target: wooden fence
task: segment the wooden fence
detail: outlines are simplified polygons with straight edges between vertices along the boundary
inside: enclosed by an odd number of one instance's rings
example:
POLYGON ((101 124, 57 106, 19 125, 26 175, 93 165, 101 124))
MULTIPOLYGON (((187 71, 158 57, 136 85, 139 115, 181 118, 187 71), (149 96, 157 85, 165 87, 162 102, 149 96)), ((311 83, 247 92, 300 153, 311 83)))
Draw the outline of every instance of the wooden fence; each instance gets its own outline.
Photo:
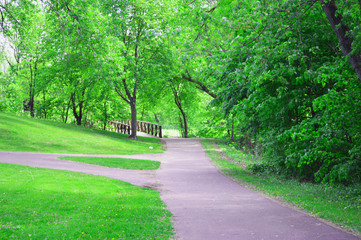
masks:
POLYGON ((114 131, 120 133, 126 134, 130 134, 131 130, 130 124, 129 126, 128 124, 118 121, 119 120, 115 120, 113 121, 108 121, 108 125, 113 126, 113 129, 108 127, 107 131, 114 131))
MULTIPOLYGON (((137 131, 146 133, 157 137, 162 138, 162 126, 157 124, 152 123, 143 121, 137 121, 137 131)), ((113 120, 115 121, 109 121, 108 124, 112 126, 113 126, 114 130, 117 132, 125 134, 130 134, 131 130, 131 123, 130 121, 126 121, 126 122, 118 120, 113 120)), ((112 129, 107 129, 110 130, 112 129)))

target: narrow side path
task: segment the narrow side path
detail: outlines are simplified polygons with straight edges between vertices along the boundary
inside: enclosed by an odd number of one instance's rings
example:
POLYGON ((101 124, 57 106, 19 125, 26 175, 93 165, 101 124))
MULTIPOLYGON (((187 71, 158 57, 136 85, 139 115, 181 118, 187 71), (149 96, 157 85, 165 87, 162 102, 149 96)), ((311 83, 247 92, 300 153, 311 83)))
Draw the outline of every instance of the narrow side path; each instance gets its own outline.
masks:
POLYGON ((161 168, 157 173, 158 179, 162 186, 160 190, 162 198, 169 210, 173 213, 177 239, 192 240, 206 239, 211 240, 262 240, 311 240, 315 239, 330 240, 355 240, 359 238, 328 225, 308 215, 281 205, 266 198, 260 194, 249 190, 221 174, 209 160, 198 139, 165 139, 167 146, 167 150, 163 157, 161 168))
POLYGON ((62 160, 58 159, 58 157, 65 156, 84 156, 107 157, 117 157, 124 158, 141 159, 158 160, 160 154, 136 155, 96 155, 74 154, 62 154, 40 153, 7 152, 0 152, 0 162, 5 163, 24 165, 32 167, 48 168, 52 169, 73 171, 74 172, 80 172, 95 175, 100 175, 128 182, 134 185, 145 187, 151 187, 155 186, 157 182, 155 170, 132 170, 112 168, 95 165, 72 161, 62 160))

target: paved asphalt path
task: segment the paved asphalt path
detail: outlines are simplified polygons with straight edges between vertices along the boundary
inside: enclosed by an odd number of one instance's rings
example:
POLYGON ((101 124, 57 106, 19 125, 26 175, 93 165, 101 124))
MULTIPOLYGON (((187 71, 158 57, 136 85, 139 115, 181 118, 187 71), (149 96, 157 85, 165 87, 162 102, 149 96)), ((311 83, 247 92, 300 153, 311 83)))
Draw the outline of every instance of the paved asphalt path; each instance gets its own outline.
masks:
POLYGON ((135 185, 153 188, 159 191, 162 199, 174 216, 174 224, 176 232, 176 239, 193 240, 275 240, 311 240, 315 239, 330 240, 355 240, 360 238, 344 232, 306 214, 284 206, 267 198, 260 194, 243 187, 221 174, 208 159, 198 139, 164 139, 168 150, 162 154, 152 154, 124 156, 102 155, 108 157, 122 157, 157 160, 162 162, 161 169, 153 171, 123 170, 61 160, 57 160, 58 156, 64 156, 68 154, 49 154, 0 152, 0 162, 19 164, 37 167, 67 170, 105 176, 129 182, 135 185))

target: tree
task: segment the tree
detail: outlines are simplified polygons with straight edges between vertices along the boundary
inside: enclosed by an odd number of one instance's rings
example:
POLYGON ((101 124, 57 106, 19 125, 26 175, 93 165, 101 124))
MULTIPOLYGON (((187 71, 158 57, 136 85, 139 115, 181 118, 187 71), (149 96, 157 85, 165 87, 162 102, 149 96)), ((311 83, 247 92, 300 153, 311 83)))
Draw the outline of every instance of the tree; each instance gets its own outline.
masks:
POLYGON ((110 77, 116 91, 123 101, 129 104, 131 111, 131 133, 130 138, 137 139, 137 93, 146 83, 146 81, 152 81, 156 80, 152 74, 160 67, 159 61, 162 57, 162 27, 159 19, 154 19, 159 17, 151 4, 139 2, 108 1, 104 3, 104 14, 109 16, 107 33, 108 54, 105 58, 111 73, 110 77))
POLYGON ((170 82, 170 87, 172 91, 174 97, 174 101, 176 105, 181 113, 180 122, 181 123, 182 135, 184 138, 188 138, 188 129, 187 116, 184 109, 182 105, 182 95, 184 95, 184 84, 183 84, 175 79, 171 79, 170 82))
POLYGON ((345 1, 347 10, 353 13, 356 12, 351 22, 344 21, 342 14, 338 8, 334 0, 330 0, 326 1, 324 0, 320 0, 321 5, 324 12, 329 22, 337 37, 339 44, 341 50, 344 55, 349 57, 349 61, 352 67, 360 80, 361 80, 361 63, 360 46, 355 46, 357 43, 354 42, 354 38, 361 38, 357 33, 360 29, 360 13, 358 7, 361 8, 361 3, 360 1, 357 3, 353 1, 345 1), (349 26, 352 25, 353 29, 349 26))
POLYGON ((65 86, 65 91, 67 98, 65 101, 67 103, 65 117, 64 121, 67 122, 68 111, 71 107, 77 125, 81 125, 84 115, 87 110, 88 105, 94 98, 95 92, 98 92, 97 87, 103 86, 100 77, 100 71, 96 51, 94 46, 99 40, 100 35, 96 34, 102 18, 93 16, 99 13, 96 9, 96 2, 91 1, 87 2, 76 2, 71 3, 54 1, 48 1, 47 4, 50 13, 49 20, 52 23, 48 30, 52 34, 53 38, 49 39, 48 50, 54 58, 52 59, 53 75, 57 76, 61 85, 65 86))
POLYGON ((8 63, 16 73, 18 80, 26 82, 26 89, 28 97, 24 101, 24 110, 28 110, 33 118, 35 115, 34 104, 35 106, 35 98, 39 91, 37 85, 38 81, 37 77, 39 63, 44 60, 42 56, 44 52, 44 17, 39 6, 29 1, 22 0, 17 2, 4 2, 0 7, 2 20, 1 24, 4 36, 10 40, 14 50, 14 55, 15 63, 11 62, 10 58, 6 58, 8 63))

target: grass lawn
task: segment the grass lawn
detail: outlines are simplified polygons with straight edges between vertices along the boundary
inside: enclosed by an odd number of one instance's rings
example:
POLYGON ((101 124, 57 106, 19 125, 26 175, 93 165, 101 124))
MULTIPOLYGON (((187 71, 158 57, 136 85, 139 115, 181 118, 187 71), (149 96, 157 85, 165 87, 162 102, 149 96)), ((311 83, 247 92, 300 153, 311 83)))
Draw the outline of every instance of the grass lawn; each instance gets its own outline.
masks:
POLYGON ((221 172, 244 185, 255 190, 260 191, 273 198, 287 202, 294 206, 305 210, 310 213, 321 218, 329 221, 357 235, 361 235, 361 186, 346 186, 323 184, 315 184, 296 181, 297 180, 283 179, 269 175, 253 175, 250 171, 243 169, 249 159, 243 162, 239 158, 235 161, 231 161, 215 148, 214 142, 210 140, 206 140, 201 142, 206 150, 208 155, 221 172))
POLYGON ((167 239, 172 238, 173 232, 170 213, 160 199, 159 193, 153 190, 134 186, 121 181, 103 177, 64 171, 43 169, 9 164, 0 164, 0 239, 167 239))
POLYGON ((103 166, 117 168, 126 169, 147 170, 153 170, 158 169, 160 165, 159 161, 144 160, 136 159, 114 158, 87 157, 60 157, 60 159, 74 161, 86 163, 103 166))
POLYGON ((87 154, 131 154, 154 153, 159 153, 164 151, 162 144, 160 143, 160 139, 139 137, 139 141, 131 141, 127 139, 127 135, 82 127, 71 124, 67 124, 51 121, 36 119, 32 119, 28 117, 21 117, 11 114, 0 113, 0 151, 14 151, 33 152, 87 154))

